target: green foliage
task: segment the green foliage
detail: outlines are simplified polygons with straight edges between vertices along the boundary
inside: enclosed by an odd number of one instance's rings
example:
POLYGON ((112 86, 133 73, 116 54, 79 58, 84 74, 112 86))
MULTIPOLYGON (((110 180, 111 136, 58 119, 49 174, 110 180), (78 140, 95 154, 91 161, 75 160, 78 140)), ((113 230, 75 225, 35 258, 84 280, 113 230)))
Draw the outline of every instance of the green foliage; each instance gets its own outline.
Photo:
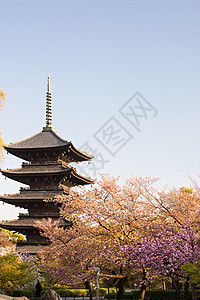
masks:
MULTIPOLYGON (((145 299, 156 300, 173 300, 177 299, 176 297, 176 293, 175 291, 167 290, 153 290, 151 291, 146 291, 145 295, 145 299)), ((138 290, 136 290, 130 293, 125 293, 124 295, 124 299, 139 299, 140 291, 138 290)))
POLYGON ((21 289, 23 290, 15 290, 12 292, 12 296, 15 297, 20 297, 24 296, 30 299, 31 298, 35 295, 34 294, 33 290, 25 289, 21 289))
MULTIPOLYGON (((54 288, 55 291, 62 297, 89 297, 89 290, 87 289, 72 289, 58 288, 54 288)), ((99 291, 99 295, 101 296, 105 296, 107 292, 107 289, 105 288, 100 288, 99 291)), ((96 296, 96 290, 92 289, 92 295, 93 297, 96 296)))
MULTIPOLYGON (((151 291, 146 291, 145 295, 145 299, 154 300, 176 300, 177 298, 176 291, 174 290, 149 290, 151 291)), ((133 292, 129 293, 125 293, 124 295, 124 299, 132 299, 134 300, 139 299, 140 290, 134 290, 133 292)), ((192 300, 192 293, 193 292, 189 291, 188 300, 192 300)), ((115 299, 114 295, 113 294, 111 298, 110 296, 110 299, 115 299)), ((197 291, 198 295, 200 291, 197 291)))
MULTIPOLYGON (((105 295, 105 298, 108 299, 116 299, 116 293, 114 292, 110 292, 110 293, 105 295)), ((132 298, 132 295, 131 296, 132 298)))
POLYGON ((161 300, 163 299, 168 300, 177 299, 176 291, 174 290, 154 290, 150 291, 146 291, 146 297, 149 297, 151 299, 156 299, 161 300))
MULTIPOLYGON (((43 294, 50 289, 52 288, 49 286, 47 287, 48 286, 42 286, 42 294, 43 294)), ((56 289, 53 288, 55 291, 56 289)))
MULTIPOLYGON (((109 294, 116 294, 117 292, 117 291, 116 287, 110 287, 109 290, 109 294)), ((106 287, 105 291, 106 289, 106 295, 108 293, 108 289, 106 287)))
POLYGON ((13 253, 9 253, 9 254, 2 256, 0 256, 0 286, 2 290, 6 293, 11 293, 15 287, 16 288, 17 288, 26 284, 34 280, 36 274, 34 274, 32 266, 27 262, 22 262, 19 258, 19 256, 13 253))
MULTIPOLYGON (((145 295, 145 299, 152 300, 176 300, 177 298, 176 291, 174 290, 149 290, 151 291, 146 291, 145 295)), ((128 293, 124 293, 123 299, 132 299, 134 300, 139 299, 140 292, 139 290, 135 290, 133 291, 128 293)), ((105 295, 105 298, 110 299, 116 299, 116 293, 114 292, 110 292, 108 296, 108 294, 105 295)), ((188 300, 192 300, 192 293, 193 292, 189 291, 188 300)), ((200 295, 200 291, 197 291, 197 294, 200 295)))
POLYGON ((195 284, 196 284, 197 287, 200 287, 200 263, 196 263, 192 264, 189 262, 187 262, 181 267, 184 272, 189 274, 192 279, 191 282, 195 284))
POLYGON ((67 290, 63 288, 52 288, 62 297, 72 297, 73 295, 72 291, 67 289, 67 290))
POLYGON ((107 289, 105 288, 101 288, 99 289, 99 293, 101 296, 105 296, 107 292, 107 289))
POLYGON ((25 241, 25 237, 21 234, 16 233, 2 228, 0 228, 0 230, 8 235, 9 240, 15 244, 18 242, 16 241, 25 241))
MULTIPOLYGON (((89 291, 86 289, 75 289, 57 288, 52 288, 62 297, 88 297, 89 295, 89 291)), ((14 290, 11 294, 14 298, 15 297, 27 296, 25 297, 30 298, 34 297, 34 290, 22 289, 18 290, 14 290)), ((100 289, 100 294, 101 296, 106 294, 106 289, 100 289)), ((42 294, 43 294, 51 288, 48 287, 43 287, 42 294)), ((96 290, 92 290, 92 296, 94 297, 96 294, 96 290)))

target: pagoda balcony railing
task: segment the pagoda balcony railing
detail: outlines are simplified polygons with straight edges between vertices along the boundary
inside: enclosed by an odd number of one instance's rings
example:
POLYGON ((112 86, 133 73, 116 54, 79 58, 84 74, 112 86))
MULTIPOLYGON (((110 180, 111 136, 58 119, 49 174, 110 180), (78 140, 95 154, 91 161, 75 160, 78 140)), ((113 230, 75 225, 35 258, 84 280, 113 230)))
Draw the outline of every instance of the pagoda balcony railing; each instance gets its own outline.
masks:
POLYGON ((32 165, 31 164, 31 162, 25 162, 27 163, 23 162, 22 161, 22 166, 32 165))
POLYGON ((60 214, 59 216, 59 213, 54 214, 50 212, 45 213, 47 214, 42 213, 44 214, 39 214, 36 212, 34 213, 19 213, 19 218, 23 217, 30 218, 35 218, 39 219, 48 218, 56 219, 59 218, 60 214))
POLYGON ((61 165, 61 162, 55 161, 57 162, 53 161, 42 161, 38 162, 22 162, 22 167, 27 166, 31 166, 29 165, 34 166, 39 166, 54 165, 61 165))
POLYGON ((19 213, 19 217, 26 217, 30 216, 29 213, 19 213))
POLYGON ((30 190, 30 187, 20 187, 20 191, 30 190))
POLYGON ((23 187, 20 187, 20 191, 63 191, 63 188, 55 188, 51 186, 50 187, 38 188, 23 187))
POLYGON ((47 212, 46 214, 42 213, 43 214, 38 214, 38 212, 34 212, 36 213, 19 213, 19 217, 29 217, 27 218, 35 217, 33 218, 37 217, 38 219, 41 218, 48 218, 46 217, 54 218, 58 218, 60 216, 58 211, 57 213, 47 212))

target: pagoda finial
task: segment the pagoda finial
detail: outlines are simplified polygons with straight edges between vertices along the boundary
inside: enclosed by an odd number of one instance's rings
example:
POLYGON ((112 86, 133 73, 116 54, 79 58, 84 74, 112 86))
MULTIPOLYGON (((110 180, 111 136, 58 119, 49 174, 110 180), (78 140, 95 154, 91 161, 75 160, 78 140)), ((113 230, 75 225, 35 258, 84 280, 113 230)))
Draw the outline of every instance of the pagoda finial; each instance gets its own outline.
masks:
POLYGON ((47 89, 48 92, 51 92, 50 77, 51 76, 48 76, 48 80, 47 89))
POLYGON ((50 76, 48 76, 47 92, 46 95, 46 127, 51 128, 52 126, 52 112, 51 97, 51 89, 50 80, 50 76))

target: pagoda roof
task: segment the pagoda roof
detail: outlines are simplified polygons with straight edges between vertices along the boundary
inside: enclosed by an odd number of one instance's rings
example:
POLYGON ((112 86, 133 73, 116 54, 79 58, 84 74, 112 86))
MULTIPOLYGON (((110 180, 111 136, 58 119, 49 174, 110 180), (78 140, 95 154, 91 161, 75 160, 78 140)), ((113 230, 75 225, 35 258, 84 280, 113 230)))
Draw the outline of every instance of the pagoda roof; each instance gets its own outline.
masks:
POLYGON ((26 244, 22 245, 24 244, 17 245, 17 249, 18 253, 23 253, 36 254, 40 251, 43 251, 44 250, 46 246, 50 244, 48 242, 47 245, 41 245, 39 243, 38 245, 32 244, 26 244))
POLYGON ((27 139, 20 141, 21 142, 12 143, 9 145, 5 146, 6 149, 28 149, 47 148, 51 148, 63 146, 66 146, 70 144, 71 143, 67 141, 62 138, 52 129, 48 130, 43 130, 27 139))
POLYGON ((2 228, 11 230, 18 231, 21 229, 29 228, 35 226, 35 223, 36 219, 34 218, 25 218, 23 219, 10 220, 6 221, 0 222, 0 227, 2 227, 2 228))
POLYGON ((54 191, 49 190, 51 191, 33 190, 27 189, 20 192, 21 193, 10 194, 0 195, 0 200, 6 203, 20 207, 25 208, 27 208, 27 205, 31 205, 34 203, 40 203, 48 199, 54 199, 59 195, 65 195, 67 194, 63 189, 59 191, 60 190, 54 191))
POLYGON ((62 150, 65 152, 65 157, 71 157, 72 161, 81 161, 90 160, 95 157, 75 147, 71 141, 69 141, 65 140, 58 135, 52 128, 48 128, 44 127, 44 129, 38 133, 26 139, 19 142, 9 144, 4 146, 5 149, 12 154, 24 159, 29 160, 26 154, 23 154, 21 153, 33 151, 62 150))
MULTIPOLYGON (((25 217, 27 218, 12 220, 4 221, 0 222, 0 227, 6 229, 18 232, 20 232, 20 229, 29 229, 36 226, 35 222, 39 220, 43 221, 44 217, 41 218, 37 217, 37 219, 33 217, 25 217)), ((64 226, 69 225, 72 223, 63 219, 61 219, 59 223, 59 226, 64 226)), ((52 218, 50 217, 49 217, 47 218, 52 218)), ((57 217, 56 219, 58 219, 57 217)))
POLYGON ((64 194, 66 195, 65 191, 62 190, 58 191, 48 191, 36 190, 32 190, 26 189, 28 190, 24 190, 19 193, 2 195, 1 194, 0 198, 2 201, 9 200, 16 200, 20 201, 20 199, 23 203, 23 201, 27 202, 27 200, 38 200, 51 199, 56 198, 56 196, 64 194))
POLYGON ((73 178, 77 180, 77 184, 79 185, 88 184, 94 184, 96 180, 97 179, 92 179, 92 178, 81 175, 76 172, 74 168, 73 169, 72 171, 71 175, 72 173, 72 178, 73 178))
POLYGON ((13 169, 1 170, 2 174, 8 177, 9 177, 9 173, 11 175, 19 175, 17 176, 23 175, 21 176, 27 175, 25 176, 32 175, 30 176, 39 175, 46 175, 44 174, 52 175, 63 174, 68 173, 73 169, 64 167, 60 164, 53 164, 51 165, 27 165, 22 168, 13 169))
MULTIPOLYGON (((87 153, 86 152, 79 149, 75 147, 72 143, 71 141, 70 143, 70 147, 69 147, 72 153, 76 160, 77 161, 81 161, 90 160, 94 158, 94 155, 91 155, 87 153)), ((67 156, 66 154, 65 156, 67 156)))
POLYGON ((44 176, 61 176, 69 181, 78 185, 92 184, 96 181, 95 180, 90 178, 90 177, 83 176, 77 173, 75 169, 76 168, 68 168, 64 167, 60 164, 55 164, 57 165, 51 164, 53 165, 27 165, 21 168, 15 169, 1 170, 1 173, 5 176, 9 178, 29 185, 27 182, 27 177, 44 176))

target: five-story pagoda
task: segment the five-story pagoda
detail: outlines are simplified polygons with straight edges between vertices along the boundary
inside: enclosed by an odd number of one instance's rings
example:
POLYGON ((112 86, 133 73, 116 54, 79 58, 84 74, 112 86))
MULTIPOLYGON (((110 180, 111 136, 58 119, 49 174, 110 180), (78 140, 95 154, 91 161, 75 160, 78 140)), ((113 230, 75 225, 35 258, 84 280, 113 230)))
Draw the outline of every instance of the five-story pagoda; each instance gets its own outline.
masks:
MULTIPOLYGON (((31 137, 19 142, 4 146, 8 152, 26 161, 22 163, 22 168, 14 169, 1 170, 2 174, 9 178, 29 186, 30 187, 20 188, 20 193, 9 195, 0 196, 0 200, 6 203, 20 207, 28 210, 28 214, 19 214, 18 220, 6 221, 0 223, 0 227, 6 229, 24 234, 26 237, 26 242, 18 242, 18 251, 23 252, 37 253, 44 246, 49 244, 49 240, 41 236, 38 230, 34 226, 35 221, 45 218, 51 218, 55 220, 59 218, 59 207, 53 203, 44 201, 44 199, 53 198, 61 194, 67 194, 70 188, 79 185, 85 185, 94 183, 93 179, 79 175, 74 167, 70 167, 69 163, 74 162, 78 162, 92 160, 92 156, 76 148, 72 143, 61 138, 52 128, 51 94, 50 81, 48 76, 48 84, 46 100, 46 125, 42 131, 31 137)), ((63 220, 61 226, 67 226, 67 221, 63 220)))

